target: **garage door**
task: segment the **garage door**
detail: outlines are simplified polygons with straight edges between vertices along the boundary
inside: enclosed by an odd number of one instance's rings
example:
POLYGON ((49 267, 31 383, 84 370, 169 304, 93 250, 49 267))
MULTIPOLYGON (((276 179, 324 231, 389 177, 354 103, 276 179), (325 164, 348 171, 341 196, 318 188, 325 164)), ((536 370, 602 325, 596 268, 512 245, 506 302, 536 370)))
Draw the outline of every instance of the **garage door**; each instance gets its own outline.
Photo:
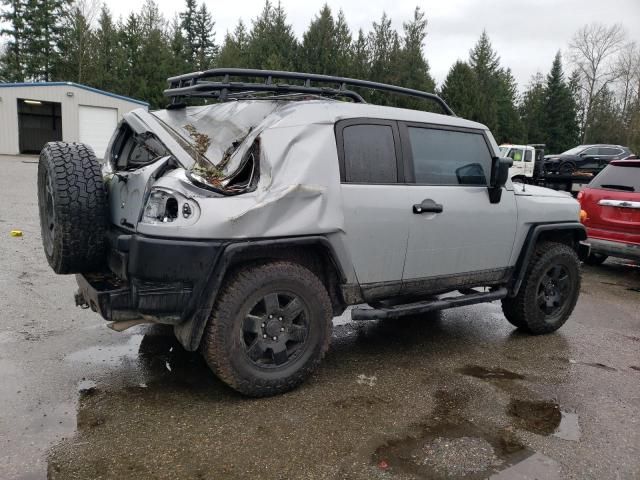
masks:
POLYGON ((98 158, 103 158, 108 143, 117 125, 117 109, 100 107, 86 106, 79 106, 79 142, 90 145, 98 158))

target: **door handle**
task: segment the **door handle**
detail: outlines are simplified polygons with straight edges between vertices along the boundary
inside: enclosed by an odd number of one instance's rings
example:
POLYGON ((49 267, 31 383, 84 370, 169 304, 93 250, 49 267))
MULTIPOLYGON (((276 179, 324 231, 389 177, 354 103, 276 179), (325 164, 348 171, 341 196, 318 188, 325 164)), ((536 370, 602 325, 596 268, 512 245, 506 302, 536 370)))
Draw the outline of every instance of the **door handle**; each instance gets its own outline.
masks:
POLYGON ((413 204, 413 214, 434 213, 443 213, 443 205, 437 203, 431 199, 425 199, 419 204, 413 204))

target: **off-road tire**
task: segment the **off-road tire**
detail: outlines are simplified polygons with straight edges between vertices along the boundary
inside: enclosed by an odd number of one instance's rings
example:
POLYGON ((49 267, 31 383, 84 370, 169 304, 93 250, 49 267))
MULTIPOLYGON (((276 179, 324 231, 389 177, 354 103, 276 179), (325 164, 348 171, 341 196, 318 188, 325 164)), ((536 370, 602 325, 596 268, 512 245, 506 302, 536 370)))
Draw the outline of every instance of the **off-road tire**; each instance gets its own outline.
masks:
POLYGON ((224 382, 237 391, 248 396, 257 397, 271 396, 292 390, 304 381, 316 368, 328 349, 331 336, 332 318, 332 309, 329 296, 323 284, 315 274, 298 264, 285 261, 251 264, 235 270, 228 275, 216 301, 204 335, 201 351, 207 363, 215 374, 224 382), (287 365, 264 368, 253 363, 246 351, 243 323, 252 311, 252 307, 265 296, 285 292, 296 295, 305 306, 308 317, 308 332, 300 354, 287 365))
POLYGON ((608 257, 607 255, 599 253, 590 253, 590 255, 584 260, 584 264, 585 263, 592 266, 598 266, 605 262, 608 257))
POLYGON ((57 274, 65 274, 90 272, 100 268, 105 259, 105 238, 108 221, 107 199, 100 166, 91 147, 80 143, 51 142, 46 144, 40 154, 38 168, 38 198, 42 241, 48 263, 57 274))
POLYGON ((516 297, 508 297, 502 300, 502 308, 505 316, 510 323, 522 330, 535 335, 554 332, 562 326, 571 314, 576 304, 580 291, 581 279, 580 262, 576 253, 571 247, 565 244, 553 242, 542 242, 535 246, 535 251, 527 268, 523 282, 516 297), (560 265, 566 272, 569 281, 567 295, 558 311, 548 315, 538 306, 538 297, 543 280, 548 271, 555 265, 560 265))

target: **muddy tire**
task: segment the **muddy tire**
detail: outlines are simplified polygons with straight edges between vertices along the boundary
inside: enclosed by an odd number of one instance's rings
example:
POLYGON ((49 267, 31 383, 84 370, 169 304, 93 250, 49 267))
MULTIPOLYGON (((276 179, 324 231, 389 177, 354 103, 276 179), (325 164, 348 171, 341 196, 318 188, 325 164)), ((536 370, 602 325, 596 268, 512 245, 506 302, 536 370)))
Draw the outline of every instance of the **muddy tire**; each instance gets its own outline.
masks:
POLYGON ((261 397, 284 393, 298 386, 314 371, 327 351, 331 337, 332 313, 330 298, 324 286, 317 276, 298 264, 282 261, 244 266, 228 275, 214 307, 203 340, 201 350, 209 366, 220 379, 239 392, 248 396, 261 397))
POLYGON ((94 271, 103 265, 105 254, 105 237, 108 219, 107 201, 100 166, 91 147, 77 143, 51 142, 46 144, 40 154, 38 168, 38 198, 42 241, 46 257, 52 269, 59 274, 80 273, 94 271))
POLYGON ((592 253, 584 260, 584 264, 585 263, 592 266, 598 266, 602 264, 608 257, 607 255, 599 253, 592 253))
POLYGON ((580 289, 581 281, 580 263, 577 255, 573 249, 565 244, 550 242, 542 242, 537 245, 533 256, 527 269, 521 288, 515 297, 509 297, 502 300, 502 308, 506 318, 512 324, 520 329, 532 334, 547 334, 555 331, 563 325, 571 314, 577 301, 580 289))

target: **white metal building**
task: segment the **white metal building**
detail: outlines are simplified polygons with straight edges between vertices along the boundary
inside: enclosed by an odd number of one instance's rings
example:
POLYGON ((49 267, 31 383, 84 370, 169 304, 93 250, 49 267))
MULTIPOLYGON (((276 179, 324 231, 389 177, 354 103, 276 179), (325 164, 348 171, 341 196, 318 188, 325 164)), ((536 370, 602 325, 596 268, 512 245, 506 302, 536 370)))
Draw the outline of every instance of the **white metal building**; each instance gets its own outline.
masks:
POLYGON ((109 140, 123 114, 138 108, 148 108, 148 103, 79 84, 68 82, 42 82, 40 83, 0 83, 0 154, 38 153, 46 142, 55 141, 81 142, 92 146, 98 158, 102 158, 109 140))

